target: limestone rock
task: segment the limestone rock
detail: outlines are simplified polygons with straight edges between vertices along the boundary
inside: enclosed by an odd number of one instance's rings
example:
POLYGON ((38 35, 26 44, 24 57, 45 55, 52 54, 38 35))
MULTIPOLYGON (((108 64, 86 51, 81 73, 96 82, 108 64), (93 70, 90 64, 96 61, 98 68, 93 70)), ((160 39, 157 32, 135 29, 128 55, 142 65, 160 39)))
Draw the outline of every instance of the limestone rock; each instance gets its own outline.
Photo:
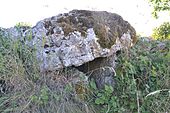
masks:
POLYGON ((105 81, 98 80, 97 83, 104 83, 108 81, 110 83, 114 80, 109 81, 107 75, 112 76, 115 74, 112 70, 105 69, 109 72, 103 71, 103 67, 107 66, 114 69, 115 66, 116 52, 123 48, 127 49, 136 42, 136 33, 134 28, 126 21, 122 17, 117 14, 111 13, 104 11, 99 11, 77 10, 73 10, 68 13, 60 14, 56 16, 39 21, 34 27, 30 28, 20 28, 19 30, 15 27, 4 30, 13 38, 20 38, 25 41, 26 44, 31 47, 36 49, 37 58, 40 63, 40 68, 42 72, 47 71, 53 71, 68 67, 75 67, 86 74, 93 70, 93 74, 93 75, 100 74, 95 72, 96 69, 101 69, 99 73, 104 76, 102 72, 106 75, 106 78, 101 78, 105 81))
POLYGON ((76 66, 76 67, 100 57, 108 57, 116 53, 116 51, 122 49, 120 48, 129 47, 136 39, 136 34, 134 28, 126 21, 124 21, 122 17, 116 14, 110 13, 103 11, 97 11, 77 10, 73 10, 68 13, 62 14, 49 18, 43 20, 38 22, 33 28, 25 32, 25 36, 32 35, 32 40, 26 42, 30 45, 36 47, 37 51, 37 56, 41 63, 41 70, 57 70, 66 67, 72 66, 76 66))

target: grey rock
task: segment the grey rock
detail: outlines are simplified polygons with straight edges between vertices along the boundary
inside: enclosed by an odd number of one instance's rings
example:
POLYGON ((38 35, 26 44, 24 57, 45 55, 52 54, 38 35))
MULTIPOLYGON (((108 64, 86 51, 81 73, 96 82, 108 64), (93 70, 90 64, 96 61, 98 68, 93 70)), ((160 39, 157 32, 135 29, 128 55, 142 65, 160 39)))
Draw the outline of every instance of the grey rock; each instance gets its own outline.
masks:
POLYGON ((111 56, 116 53, 117 50, 128 47, 132 44, 133 40, 136 36, 135 31, 128 22, 124 21, 120 15, 114 14, 102 11, 95 11, 77 10, 73 10, 73 11, 50 18, 48 18, 38 22, 37 25, 32 28, 29 32, 24 32, 26 37, 30 32, 32 35, 32 40, 27 42, 31 45, 37 48, 37 56, 41 63, 41 70, 58 70, 65 67, 76 66, 76 67, 100 57, 107 57, 111 56), (103 30, 103 35, 102 33, 103 30))
MULTIPOLYGON (((126 21, 122 17, 117 14, 111 13, 104 11, 97 11, 77 10, 73 10, 68 13, 62 14, 57 15, 50 18, 47 18, 38 22, 34 27, 25 29, 21 28, 19 30, 15 27, 4 30, 14 39, 21 38, 19 39, 24 40, 27 45, 31 47, 36 49, 37 60, 38 60, 40 64, 40 68, 42 72, 59 70, 63 68, 70 67, 72 66, 77 68, 83 72, 86 73, 96 69, 99 69, 106 66, 110 67, 114 69, 115 66, 116 52, 124 48, 125 49, 131 47, 136 40, 136 33, 134 28, 126 21)), ((105 82, 112 83, 110 76, 114 76, 113 72, 108 70, 107 74, 103 69, 103 74, 101 70, 99 75, 102 75, 104 81, 99 80, 103 85, 105 82)), ((97 72, 93 71, 93 75, 96 76, 97 72)))
POLYGON ((102 89, 103 89, 105 85, 108 85, 114 87, 115 86, 115 82, 114 77, 116 73, 115 72, 113 68, 111 67, 101 67, 103 68, 99 68, 95 70, 94 70, 90 73, 90 77, 88 78, 93 79, 94 79, 96 83, 97 88, 102 89))

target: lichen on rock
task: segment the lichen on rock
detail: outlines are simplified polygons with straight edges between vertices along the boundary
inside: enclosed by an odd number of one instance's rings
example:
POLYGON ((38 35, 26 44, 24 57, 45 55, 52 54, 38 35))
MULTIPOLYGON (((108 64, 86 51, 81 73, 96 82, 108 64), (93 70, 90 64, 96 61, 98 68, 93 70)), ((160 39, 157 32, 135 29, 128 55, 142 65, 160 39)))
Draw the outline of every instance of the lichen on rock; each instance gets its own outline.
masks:
MULTIPOLYGON (((129 30, 130 32, 131 38, 134 40, 136 40, 136 34, 134 28, 126 21, 124 21, 122 17, 116 14, 105 12, 107 11, 96 11, 78 10, 74 10, 72 11, 64 14, 57 19, 56 24, 58 24, 63 29, 65 36, 70 35, 68 34, 75 31, 79 31, 83 37, 86 37, 87 35, 87 31, 89 28, 93 28, 95 32, 96 36, 101 47, 106 48, 111 48, 111 46, 115 44, 117 38, 120 38, 123 34, 128 32, 129 30)), ((48 20, 48 24, 50 23, 48 20)), ((136 41, 132 41, 134 42, 136 41)))
MULTIPOLYGON (((116 52, 123 48, 129 48, 136 40, 136 33, 134 28, 118 14, 111 13, 104 11, 99 11, 77 10, 73 10, 68 13, 60 14, 40 21, 33 27, 25 30, 21 32, 17 31, 15 27, 7 29, 5 30, 14 38, 19 38, 24 37, 25 41, 27 45, 36 49, 36 53, 37 59, 40 64, 40 68, 42 72, 47 71, 54 71, 69 67, 75 67, 78 69, 82 69, 84 73, 88 73, 88 71, 99 69, 103 67, 109 67, 114 68, 115 66, 116 52), (31 35, 31 39, 29 41, 26 37, 31 35), (85 69, 87 68, 89 69, 86 72, 85 69)), ((113 71, 109 71, 110 75, 114 75, 113 71)), ((98 71, 101 72, 102 69, 98 71)), ((92 73, 95 75, 97 73, 92 73)), ((100 83, 100 81, 97 82, 100 83)))
MULTIPOLYGON (((36 25, 32 30, 33 32, 38 33, 38 35, 34 34, 36 39, 36 36, 41 37, 45 37, 46 41, 44 43, 44 48, 41 48, 46 51, 44 54, 43 61, 47 61, 43 64, 46 70, 54 61, 53 62, 54 58, 49 58, 55 56, 55 59, 60 59, 59 61, 55 61, 61 66, 59 66, 55 63, 54 69, 61 67, 61 68, 71 66, 79 66, 87 62, 94 60, 95 58, 102 57, 109 57, 119 49, 124 46, 127 46, 125 45, 120 45, 123 44, 123 39, 122 37, 130 36, 130 43, 133 43, 134 40, 136 40, 136 33, 133 27, 126 21, 124 21, 122 17, 116 14, 110 13, 103 11, 96 11, 78 10, 74 10, 67 13, 63 14, 40 21, 39 24, 42 23, 43 30, 41 27, 41 29, 35 28, 39 25, 36 25), (41 34, 45 34, 46 35, 39 36, 40 32, 44 32, 41 34), (50 62, 50 64, 47 63, 50 62)), ((50 70, 52 69, 51 67, 50 70)))

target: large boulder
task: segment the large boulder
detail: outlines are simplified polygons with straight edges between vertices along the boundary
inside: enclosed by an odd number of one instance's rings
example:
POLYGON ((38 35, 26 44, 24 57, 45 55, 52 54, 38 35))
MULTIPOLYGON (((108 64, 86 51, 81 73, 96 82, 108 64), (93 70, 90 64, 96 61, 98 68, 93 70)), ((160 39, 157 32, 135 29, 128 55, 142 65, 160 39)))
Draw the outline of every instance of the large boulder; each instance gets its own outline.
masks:
MULTIPOLYGON (((103 76, 102 72, 106 73, 107 76, 106 79, 102 77, 102 81, 108 81, 108 76, 114 76, 115 74, 113 70, 115 66, 116 52, 122 49, 122 48, 127 49, 136 42, 136 33, 134 28, 126 21, 122 17, 117 14, 111 13, 104 11, 99 11, 77 10, 73 10, 68 13, 61 14, 39 21, 35 26, 31 28, 18 33, 15 28, 7 29, 8 33, 14 37, 21 37, 23 41, 24 39, 26 44, 31 47, 35 47, 36 51, 37 57, 40 63, 40 68, 42 72, 59 70, 63 68, 70 67, 74 67, 83 72, 86 73, 93 71, 93 75, 99 74, 103 76), (102 71, 105 66, 107 71, 102 71), (94 70, 99 70, 95 72, 94 70)), ((105 83, 100 81, 101 79, 99 79, 98 83, 105 83)), ((113 83, 112 79, 109 83, 113 83)))
POLYGON ((119 50, 124 47, 125 48, 130 46, 136 39, 136 34, 134 28, 126 21, 124 21, 122 17, 116 14, 110 13, 103 11, 96 11, 76 10, 64 14, 60 14, 56 16, 39 21, 33 28, 25 32, 25 36, 32 35, 32 40, 28 41, 29 45, 33 46, 37 48, 37 55, 38 59, 42 62, 41 67, 42 70, 57 70, 66 67, 72 66, 76 66, 76 67, 100 57, 108 57, 114 54, 119 50))

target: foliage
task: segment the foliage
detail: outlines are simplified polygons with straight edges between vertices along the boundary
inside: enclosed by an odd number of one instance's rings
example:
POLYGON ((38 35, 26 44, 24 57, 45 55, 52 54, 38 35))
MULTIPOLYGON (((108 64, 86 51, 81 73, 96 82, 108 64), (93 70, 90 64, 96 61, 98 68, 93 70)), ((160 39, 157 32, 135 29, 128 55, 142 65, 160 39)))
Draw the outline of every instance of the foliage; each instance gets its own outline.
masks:
POLYGON ((0 82, 1 87, 0 88, 2 89, 0 92, 0 102, 1 100, 0 108, 0 112, 13 112, 18 110, 21 111, 24 109, 24 104, 25 106, 26 107, 26 102, 30 103, 28 102, 30 101, 29 98, 31 92, 32 94, 32 87, 35 81, 38 79, 39 73, 37 64, 38 64, 36 60, 35 59, 34 49, 31 48, 27 46, 19 40, 13 41, 10 37, 6 37, 1 34, 0 37, 0 82), (18 102, 20 101, 24 101, 22 102, 18 102), (24 102, 25 102, 25 104, 23 103, 24 102))
MULTIPOLYGON (((39 112, 44 113, 72 113, 81 113, 85 112, 84 108, 85 103, 82 99, 82 101, 78 100, 77 94, 73 80, 74 76, 72 70, 66 69, 52 73, 44 73, 40 72, 38 60, 37 62, 36 57, 36 52, 35 54, 36 48, 34 47, 30 47, 22 41, 18 40, 13 40, 9 37, 5 37, 3 33, 0 34, 0 113, 12 113, 31 112, 35 113, 39 112), (81 105, 77 105, 78 102, 81 105)), ((30 36, 27 37, 30 39, 30 36)))
POLYGON ((23 22, 19 22, 14 26, 19 27, 23 27, 24 26, 31 27, 31 24, 29 23, 23 22))
POLYGON ((149 41, 149 39, 141 38, 134 47, 130 49, 128 53, 127 52, 123 52, 118 56, 117 65, 116 71, 117 75, 115 78, 117 83, 113 89, 109 86, 105 87, 105 89, 101 90, 94 90, 94 104, 99 108, 98 112, 105 113, 134 113, 138 112, 147 113, 153 113, 170 112, 169 101, 170 103, 170 67, 169 63, 170 59, 170 41, 158 42, 160 41, 149 41), (164 43, 166 46, 163 48, 159 48, 159 43, 164 43))
POLYGON ((117 112, 120 107, 118 103, 118 99, 117 97, 113 95, 113 91, 114 91, 112 86, 105 85, 104 89, 102 90, 98 90, 96 86, 94 81, 91 81, 90 84, 91 89, 95 91, 95 95, 96 95, 94 99, 94 103, 97 105, 99 105, 97 106, 102 108, 98 111, 97 112, 101 111, 99 112, 103 113, 107 113, 110 112, 108 113, 113 112, 117 112))
POLYGON ((165 11, 170 11, 170 1, 168 0, 149 0, 149 4, 150 2, 153 8, 153 10, 152 15, 156 18, 158 18, 158 12, 165 11))
MULTIPOLYGON (((75 76, 73 70, 69 69, 69 68, 54 72, 54 73, 45 72, 45 73, 40 72, 38 61, 36 60, 36 56, 35 52, 36 48, 33 47, 31 48, 27 45, 18 39, 14 41, 9 37, 5 37, 0 33, 0 112, 5 113, 17 113, 26 112, 57 113, 86 113, 84 112, 93 113, 95 112, 100 113, 134 113, 138 112, 145 113, 150 113, 154 112, 159 113, 164 112, 162 113, 170 112, 170 105, 169 107, 170 99, 170 55, 170 40, 161 41, 144 38, 140 38, 136 45, 129 50, 123 51, 118 55, 117 64, 115 71, 117 76, 114 77, 116 83, 115 87, 105 85, 104 89, 100 90, 97 88, 95 83, 92 79, 89 84, 90 87, 88 87, 83 83, 84 77, 82 74, 81 79, 76 85, 74 82, 75 76)), ((28 40, 31 38, 28 36, 28 40)))
POLYGON ((152 38, 153 37, 155 39, 163 40, 168 39, 170 39, 170 22, 164 22, 163 24, 153 30, 152 38))

